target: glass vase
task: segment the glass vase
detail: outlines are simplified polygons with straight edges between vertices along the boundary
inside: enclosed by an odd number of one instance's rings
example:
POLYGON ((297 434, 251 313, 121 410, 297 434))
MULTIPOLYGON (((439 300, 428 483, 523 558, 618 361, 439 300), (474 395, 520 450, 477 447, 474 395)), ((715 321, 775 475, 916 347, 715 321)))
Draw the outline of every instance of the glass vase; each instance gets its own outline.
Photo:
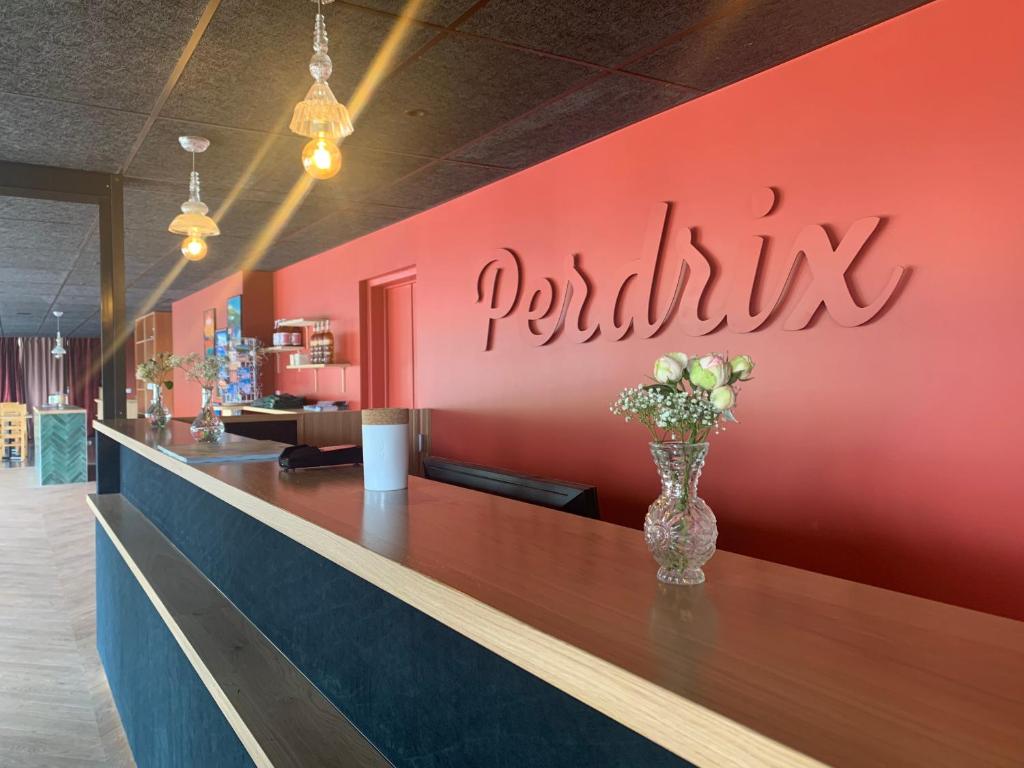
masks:
POLYGON ((191 436, 198 442, 211 443, 219 442, 224 435, 225 429, 223 422, 214 409, 212 401, 212 388, 203 387, 202 392, 202 404, 200 412, 193 421, 190 427, 191 436))
POLYGON ((146 417, 153 429, 162 429, 166 427, 172 416, 171 412, 164 402, 162 394, 163 390, 162 386, 158 384, 154 384, 149 386, 153 394, 153 398, 146 410, 146 417))
POLYGON ((709 446, 707 443, 655 442, 649 446, 662 482, 662 494, 650 505, 644 527, 646 544, 660 567, 656 578, 667 584, 697 585, 704 582, 705 576, 702 567, 714 554, 717 537, 717 525, 715 515, 697 493, 698 482, 709 446))

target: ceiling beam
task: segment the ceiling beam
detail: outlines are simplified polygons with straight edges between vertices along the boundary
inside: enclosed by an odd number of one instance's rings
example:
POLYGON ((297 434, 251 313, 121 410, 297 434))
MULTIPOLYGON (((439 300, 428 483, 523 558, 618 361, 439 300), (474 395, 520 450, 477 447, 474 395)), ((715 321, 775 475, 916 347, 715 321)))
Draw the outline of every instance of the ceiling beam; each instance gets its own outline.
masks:
POLYGON ((103 419, 125 418, 126 413, 124 345, 117 340, 117 331, 125 325, 123 185, 121 176, 94 172, 0 161, 1 195, 94 204, 99 208, 101 271, 100 301, 102 316, 101 350, 102 360, 102 380, 105 390, 103 419))

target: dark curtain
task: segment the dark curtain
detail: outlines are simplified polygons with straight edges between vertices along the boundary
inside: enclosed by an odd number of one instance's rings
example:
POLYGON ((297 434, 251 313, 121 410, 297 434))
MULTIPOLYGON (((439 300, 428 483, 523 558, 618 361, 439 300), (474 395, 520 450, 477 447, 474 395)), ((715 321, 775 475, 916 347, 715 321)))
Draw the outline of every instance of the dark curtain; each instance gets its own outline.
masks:
POLYGON ((17 337, 2 337, 0 341, 0 402, 25 402, 25 379, 21 359, 19 341, 17 337))
POLYGON ((51 337, 21 337, 22 359, 25 381, 25 397, 30 418, 33 412, 33 408, 47 404, 49 394, 64 392, 64 365, 50 354, 55 340, 51 337))
POLYGON ((64 375, 70 403, 86 409, 88 434, 93 435, 92 422, 96 415, 96 400, 99 396, 100 378, 100 340, 96 338, 67 338, 64 342, 66 350, 64 361, 65 368, 64 375))

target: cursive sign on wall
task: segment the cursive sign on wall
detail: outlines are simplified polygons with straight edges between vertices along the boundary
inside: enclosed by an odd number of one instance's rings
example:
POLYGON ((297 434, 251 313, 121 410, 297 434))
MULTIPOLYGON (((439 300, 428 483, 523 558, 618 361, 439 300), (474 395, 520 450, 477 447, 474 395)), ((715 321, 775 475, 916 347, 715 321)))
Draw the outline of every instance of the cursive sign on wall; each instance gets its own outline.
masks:
MULTIPOLYGON (((772 318, 783 302, 801 265, 806 263, 812 281, 792 306, 782 326, 787 330, 805 329, 821 305, 838 324, 849 328, 868 322, 888 304, 904 276, 905 267, 895 266, 881 292, 864 307, 855 302, 845 275, 878 227, 881 217, 867 217, 856 220, 835 246, 823 225, 803 226, 790 249, 788 267, 781 279, 767 289, 763 310, 753 314, 751 305, 761 268, 767 237, 752 236, 730 267, 733 283, 724 312, 703 318, 700 309, 713 273, 710 260, 695 242, 694 228, 684 226, 667 241, 670 203, 658 203, 653 210, 638 259, 624 263, 602 305, 587 311, 594 292, 591 282, 580 267, 578 254, 566 259, 567 276, 561 294, 556 280, 546 277, 524 290, 520 260, 514 251, 504 248, 484 259, 476 278, 476 302, 484 306, 486 321, 483 349, 490 350, 495 323, 524 308, 524 330, 528 341, 540 347, 560 337, 581 344, 599 336, 617 342, 632 333, 640 338, 654 338, 671 321, 680 325, 684 333, 695 336, 709 334, 725 323, 730 330, 741 333, 754 332, 772 318), (593 317, 586 326, 584 317, 593 317)), ((776 204, 776 192, 764 187, 751 196, 754 217, 769 216, 776 204)))

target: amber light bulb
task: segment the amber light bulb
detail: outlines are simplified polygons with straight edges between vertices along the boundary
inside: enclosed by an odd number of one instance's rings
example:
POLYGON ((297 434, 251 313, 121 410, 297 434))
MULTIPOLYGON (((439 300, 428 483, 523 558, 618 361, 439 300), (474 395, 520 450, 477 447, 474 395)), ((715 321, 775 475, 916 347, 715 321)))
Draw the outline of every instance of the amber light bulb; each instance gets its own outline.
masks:
POLYGON ((331 139, 324 137, 317 137, 306 144, 302 152, 302 161, 305 171, 315 179, 321 180, 333 177, 340 171, 342 163, 342 155, 340 149, 331 139))
POLYGON ((181 251, 184 257, 190 261, 197 261, 201 260, 207 255, 208 247, 203 237, 192 233, 181 242, 181 251))

